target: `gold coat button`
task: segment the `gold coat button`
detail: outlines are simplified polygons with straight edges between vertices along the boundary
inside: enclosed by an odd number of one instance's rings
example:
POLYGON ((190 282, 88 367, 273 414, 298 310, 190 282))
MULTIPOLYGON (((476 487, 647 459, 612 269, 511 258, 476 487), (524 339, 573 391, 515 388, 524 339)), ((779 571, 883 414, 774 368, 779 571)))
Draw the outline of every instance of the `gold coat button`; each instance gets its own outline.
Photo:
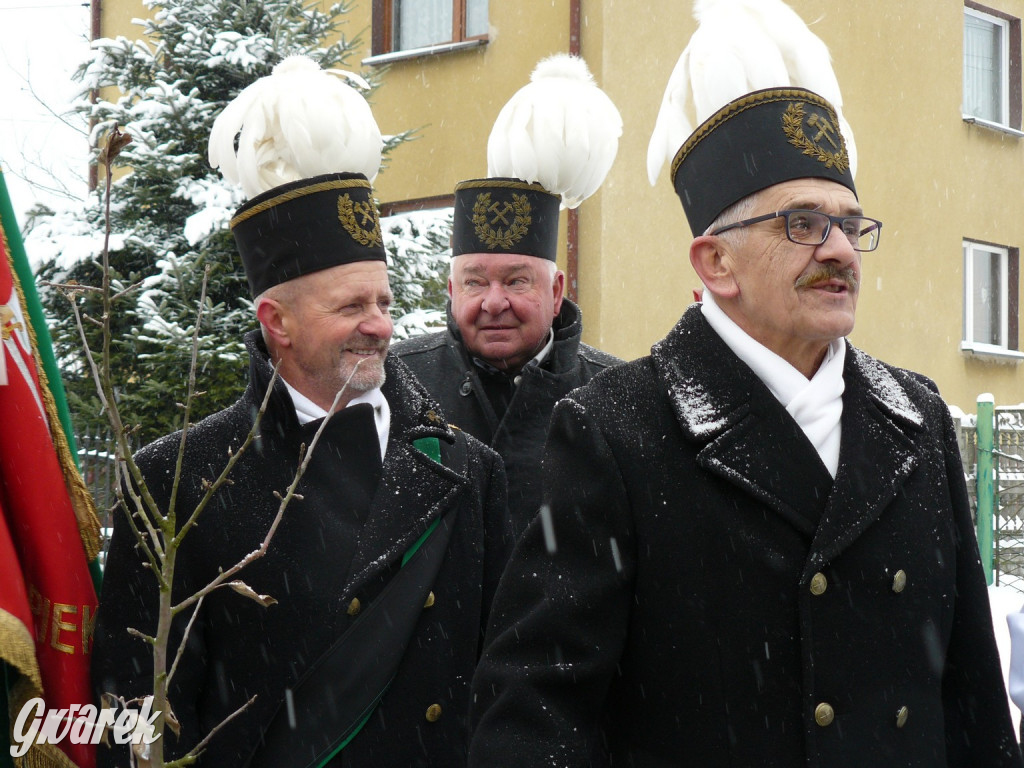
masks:
POLYGON ((359 614, 361 610, 361 604, 358 598, 353 598, 347 610, 347 614, 350 616, 355 616, 359 614))
POLYGON ((442 709, 440 705, 435 703, 431 705, 427 708, 425 716, 427 721, 432 723, 438 721, 440 718, 442 713, 442 709))
POLYGON ((893 579, 892 590, 895 593, 900 593, 905 589, 907 581, 907 574, 901 569, 896 572, 893 579))
POLYGON ((814 714, 816 723, 820 726, 825 727, 829 725, 833 722, 835 713, 832 706, 827 703, 823 702, 816 706, 814 714))
POLYGON ((812 577, 810 584, 810 590, 813 595, 818 596, 822 595, 827 589, 828 584, 827 579, 823 573, 819 572, 812 577))
POLYGON ((905 706, 899 707, 896 717, 896 724, 897 728, 903 728, 907 721, 909 714, 909 709, 905 706))
POLYGON ((432 607, 435 603, 435 597, 434 592, 430 591, 425 601, 424 608, 428 608, 432 607))

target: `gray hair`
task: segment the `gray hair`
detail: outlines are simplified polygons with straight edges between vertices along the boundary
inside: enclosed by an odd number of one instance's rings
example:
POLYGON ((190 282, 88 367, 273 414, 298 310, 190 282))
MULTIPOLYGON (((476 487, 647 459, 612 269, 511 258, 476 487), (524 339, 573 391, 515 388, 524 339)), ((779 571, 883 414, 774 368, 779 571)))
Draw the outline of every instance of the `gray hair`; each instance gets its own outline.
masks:
MULTIPOLYGON (((702 234, 707 235, 720 228, 749 217, 762 197, 763 190, 753 193, 733 204, 719 214, 702 234)), ((727 241, 728 244, 735 247, 746 234, 742 227, 725 232, 718 236, 727 241)))

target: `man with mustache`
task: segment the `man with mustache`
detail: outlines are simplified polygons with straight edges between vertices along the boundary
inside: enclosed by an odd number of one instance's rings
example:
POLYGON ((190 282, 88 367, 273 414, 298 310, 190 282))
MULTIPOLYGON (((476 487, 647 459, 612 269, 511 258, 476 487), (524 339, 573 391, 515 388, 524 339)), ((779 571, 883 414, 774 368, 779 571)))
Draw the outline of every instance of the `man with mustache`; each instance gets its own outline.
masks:
POLYGON ((674 156, 673 181, 694 234, 689 258, 704 286, 702 303, 692 306, 649 356, 606 371, 556 405, 544 457, 544 500, 550 514, 536 519, 517 544, 495 598, 484 652, 475 676, 470 766, 548 766, 827 766, 831 768, 1022 766, 1010 719, 953 423, 931 380, 873 359, 844 339, 853 329, 863 257, 877 248, 882 223, 863 214, 833 106, 812 91, 791 87, 751 92, 719 109, 693 132, 674 156))

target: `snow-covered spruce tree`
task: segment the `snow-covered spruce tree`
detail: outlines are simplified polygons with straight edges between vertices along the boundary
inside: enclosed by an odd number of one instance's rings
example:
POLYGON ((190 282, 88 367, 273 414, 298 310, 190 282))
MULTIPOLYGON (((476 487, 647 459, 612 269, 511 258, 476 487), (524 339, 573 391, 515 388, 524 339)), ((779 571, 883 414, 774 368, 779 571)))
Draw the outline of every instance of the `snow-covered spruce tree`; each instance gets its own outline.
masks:
POLYGON ((388 256, 389 274, 394 295, 393 314, 395 318, 394 339, 403 339, 430 331, 443 329, 445 325, 446 288, 451 253, 452 212, 449 208, 443 216, 431 211, 403 213, 382 219, 382 231, 388 256))
MULTIPOLYGON (((117 179, 113 186, 111 268, 121 287, 139 286, 116 304, 112 356, 121 410, 129 424, 138 424, 137 443, 143 443, 179 427, 182 381, 188 369, 194 323, 204 269, 210 268, 204 324, 200 334, 198 377, 203 394, 192 413, 197 418, 229 405, 244 388, 242 335, 256 325, 245 280, 227 224, 243 197, 206 162, 206 146, 214 118, 242 88, 265 75, 288 54, 305 53, 326 68, 354 68, 348 62, 359 41, 345 35, 343 24, 348 7, 341 2, 323 13, 317 4, 295 0, 145 0, 153 15, 140 30, 140 39, 100 39, 93 44, 94 55, 78 71, 84 94, 78 108, 90 117, 97 140, 116 124, 133 138, 120 157, 131 172, 117 179), (85 97, 90 91, 104 94, 93 104, 85 97)), ((76 210, 34 217, 31 238, 67 242, 74 233, 83 245, 77 253, 50 260, 40 268, 40 280, 98 285, 98 256, 102 248, 102 200, 99 194, 76 210)), ((78 431, 98 435, 107 427, 83 355, 79 332, 66 298, 51 290, 44 299, 55 322, 54 335, 78 431)), ((396 326, 423 329, 424 310, 443 309, 444 297, 431 288, 403 284, 405 280, 436 280, 432 246, 447 247, 446 234, 421 240, 409 229, 400 244, 389 244, 389 252, 398 255, 393 280, 399 299, 396 326), (413 323, 402 320, 403 313, 413 313, 413 323)), ((98 311, 96 302, 88 292, 78 298, 86 313, 98 311)), ((389 148, 408 137, 402 134, 388 138, 389 148)), ((91 323, 86 332, 96 341, 91 323)))

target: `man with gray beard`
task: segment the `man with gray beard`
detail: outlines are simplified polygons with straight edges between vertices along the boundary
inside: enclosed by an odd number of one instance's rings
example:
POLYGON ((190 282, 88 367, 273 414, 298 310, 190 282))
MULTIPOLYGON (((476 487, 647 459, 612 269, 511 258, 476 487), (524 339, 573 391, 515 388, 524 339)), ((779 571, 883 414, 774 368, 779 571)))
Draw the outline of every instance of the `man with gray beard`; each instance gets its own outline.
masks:
MULTIPOLYGON (((177 511, 178 531, 201 502, 207 504, 177 553, 172 594, 178 605, 261 546, 305 451, 320 434, 307 467, 264 556, 242 569, 238 577, 255 592, 277 601, 270 606, 218 588, 174 617, 169 653, 175 668, 169 687, 170 706, 180 725, 180 736, 166 733, 165 757, 182 758, 213 733, 195 766, 264 768, 305 765, 454 767, 466 760, 469 687, 493 593, 511 544, 503 466, 496 452, 448 425, 437 404, 403 363, 389 354, 392 297, 371 181, 364 174, 339 170, 279 184, 251 197, 230 221, 261 327, 244 337, 250 358, 248 387, 235 405, 145 447, 134 457, 160 512, 177 511), (255 437, 220 488, 207 501, 206 490, 255 429, 255 437)), ((150 553, 164 548, 164 535, 146 534, 145 511, 117 512, 97 620, 92 671, 96 693, 130 701, 153 693, 153 649, 136 634, 155 635, 159 589, 134 527, 150 553)), ((100 747, 100 766, 129 765, 127 747, 100 747)), ((286 60, 274 73, 299 73, 301 86, 312 62, 286 60)))

